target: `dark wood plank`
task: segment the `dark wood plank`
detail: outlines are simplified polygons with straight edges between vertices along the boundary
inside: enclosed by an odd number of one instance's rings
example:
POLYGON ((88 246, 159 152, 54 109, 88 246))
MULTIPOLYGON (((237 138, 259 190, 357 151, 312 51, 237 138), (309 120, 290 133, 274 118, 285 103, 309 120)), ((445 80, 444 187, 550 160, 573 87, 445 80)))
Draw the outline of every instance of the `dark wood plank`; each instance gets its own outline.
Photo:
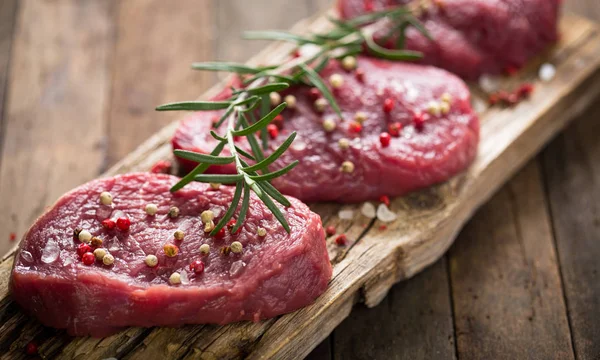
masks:
POLYGON ((596 21, 600 20, 600 3, 596 0, 566 0, 564 5, 565 11, 573 12, 587 17, 591 19, 596 21))
POLYGON ((169 122, 182 115, 171 112, 159 113, 154 110, 156 106, 166 102, 195 99, 213 83, 213 77, 206 73, 190 70, 190 64, 195 61, 205 61, 213 58, 213 15, 212 2, 208 0, 180 0, 175 4, 169 1, 159 0, 129 0, 120 3, 117 32, 117 41, 115 57, 107 142, 107 156, 106 165, 110 166, 134 149, 142 142, 169 122))
POLYGON ((557 247, 566 296, 575 352, 579 359, 600 359, 600 204, 600 185, 598 181, 600 174, 600 164, 597 160, 600 155, 600 104, 584 115, 563 134, 550 144, 543 154, 544 166, 557 247))
POLYGON ((537 163, 533 161, 481 209, 466 227, 449 253, 451 282, 454 308, 458 356, 461 359, 529 358, 550 359, 568 359, 573 357, 565 307, 549 219, 537 163))
MULTIPOLYGON (((37 216, 60 195, 75 186, 98 175, 103 156, 102 147, 109 88, 109 53, 112 49, 113 29, 113 1, 71 1, 51 2, 32 0, 23 0, 20 4, 11 56, 10 76, 7 91, 2 159, 0 170, 0 194, 4 203, 0 224, 4 240, 10 231, 21 235, 37 216)), ((0 251, 5 252, 11 246, 2 240, 0 251)))
POLYGON ((333 341, 333 337, 329 336, 316 347, 304 360, 329 360, 333 359, 333 347, 332 343, 333 341))
POLYGON ((250 7, 248 0, 231 0, 225 1, 215 0, 215 12, 218 34, 215 44, 216 59, 232 61, 245 61, 250 57, 266 47, 269 42, 243 40, 242 35, 243 31, 252 30, 280 29, 287 30, 296 22, 302 19, 313 15, 318 11, 326 9, 330 4, 325 1, 308 0, 290 1, 253 0, 250 7))
POLYGON ((455 352, 451 308, 445 257, 430 268, 408 281, 398 284, 391 289, 386 299, 379 305, 373 309, 357 306, 352 313, 333 333, 334 359, 455 359, 455 352))
POLYGON ((3 118, 3 109, 6 85, 8 77, 9 63, 11 51, 11 46, 12 42, 16 16, 18 0, 0 0, 0 124, 3 118))
MULTIPOLYGON (((593 156, 597 154, 598 129, 597 120, 600 115, 600 105, 596 105, 589 110, 561 136, 548 146, 547 150, 539 157, 543 159, 547 187, 563 281, 575 354, 580 359, 600 359, 600 322, 600 288, 598 280, 600 245, 598 241, 598 208, 596 204, 599 197, 599 189, 596 181, 598 172, 593 156)), ((600 21, 600 3, 595 0, 568 0, 565 4, 566 9, 588 17, 596 21, 600 21)))
MULTIPOLYGON (((114 1, 68 1, 54 2, 31 0, 25 0, 20 3, 11 54, 10 73, 6 103, 3 151, 0 169, 0 192, 5 204, 0 221, 1 231, 21 233, 60 195, 71 188, 94 177, 99 173, 103 157, 102 146, 108 100, 110 69, 110 53, 113 49, 114 29, 114 1)), ((0 353, 13 358, 22 357, 25 344, 34 338, 41 343, 57 331, 43 328, 37 323, 9 306, 2 310, 2 329, 10 329, 11 324, 15 324, 14 331, 0 331, 0 353)), ((1 250, 7 250, 7 244, 2 241, 1 250)))
MULTIPOLYGON (((12 42, 16 16, 17 4, 17 0, 1 0, 0 3, 0 154, 1 156, 6 132, 6 127, 4 110, 5 98, 8 76, 12 42)), ((14 231, 4 227, 0 233, 0 253, 4 254, 16 239, 11 239, 10 233, 14 231)), ((0 165, 3 158, 0 156, 0 165)))

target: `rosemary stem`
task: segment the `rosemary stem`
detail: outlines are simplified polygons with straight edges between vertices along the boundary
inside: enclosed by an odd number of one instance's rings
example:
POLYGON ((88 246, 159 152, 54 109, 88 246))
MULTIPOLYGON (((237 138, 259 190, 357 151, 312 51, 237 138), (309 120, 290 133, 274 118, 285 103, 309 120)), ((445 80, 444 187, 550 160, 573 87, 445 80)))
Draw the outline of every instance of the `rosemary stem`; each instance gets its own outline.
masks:
MULTIPOLYGON (((387 18, 383 18, 361 29, 357 29, 355 33, 350 34, 338 40, 333 45, 325 45, 321 46, 321 50, 314 54, 307 54, 299 56, 279 66, 273 70, 273 74, 279 75, 283 75, 287 72, 295 68, 300 66, 300 64, 308 65, 322 56, 329 52, 334 51, 338 48, 354 43, 359 40, 373 36, 376 32, 386 28, 391 21, 387 18)), ((253 87, 260 86, 264 83, 265 79, 261 78, 256 80, 249 85, 249 87, 253 87)))
MULTIPOLYGON (((240 161, 238 152, 235 146, 233 131, 235 131, 235 124, 237 119, 239 115, 239 110, 237 105, 232 113, 229 117, 227 123, 227 128, 226 137, 229 149, 231 154, 234 158, 237 171, 240 174, 245 174, 241 167, 243 167, 240 161)), ((244 93, 240 95, 239 100, 244 100, 248 95, 244 93)))
MULTIPOLYGON (((236 148, 235 141, 235 137, 232 132, 235 130, 236 122, 240 113, 244 109, 240 109, 241 106, 236 106, 234 110, 227 120, 227 129, 226 136, 227 144, 229 148, 231 154, 234 158, 236 168, 236 172, 244 177, 244 182, 249 186, 256 192, 262 194, 262 192, 255 185, 256 181, 250 178, 248 174, 244 171, 242 162, 239 154, 236 148)), ((242 93, 238 99, 238 101, 244 101, 247 97, 247 93, 242 93)), ((251 84, 252 88, 260 86, 262 82, 257 80, 251 84)), ((252 134, 247 136, 253 136, 252 134)))

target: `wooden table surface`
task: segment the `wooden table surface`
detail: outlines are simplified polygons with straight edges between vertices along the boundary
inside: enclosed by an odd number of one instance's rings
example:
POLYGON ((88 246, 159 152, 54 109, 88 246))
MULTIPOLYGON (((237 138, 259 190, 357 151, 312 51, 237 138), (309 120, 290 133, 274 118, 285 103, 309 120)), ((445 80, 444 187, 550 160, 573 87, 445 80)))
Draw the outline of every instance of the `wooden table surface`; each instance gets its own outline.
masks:
MULTIPOLYGON (((156 105, 169 101, 195 98, 216 81, 215 75, 189 71, 190 62, 217 59, 242 61, 259 50, 264 43, 241 41, 238 34, 245 29, 288 28, 296 21, 328 6, 327 1, 311 0, 282 1, 262 0, 0 0, 0 199, 4 199, 0 212, 0 255, 14 245, 13 234, 18 239, 41 212, 64 192, 95 177, 176 116, 152 111, 156 105)), ((474 216, 445 257, 418 276, 395 286, 382 304, 371 310, 359 306, 308 358, 314 359, 490 359, 494 358, 571 359, 600 359, 600 185, 600 100, 553 141, 474 216)), ((600 3, 596 0, 566 0, 566 8, 600 22, 600 3)))

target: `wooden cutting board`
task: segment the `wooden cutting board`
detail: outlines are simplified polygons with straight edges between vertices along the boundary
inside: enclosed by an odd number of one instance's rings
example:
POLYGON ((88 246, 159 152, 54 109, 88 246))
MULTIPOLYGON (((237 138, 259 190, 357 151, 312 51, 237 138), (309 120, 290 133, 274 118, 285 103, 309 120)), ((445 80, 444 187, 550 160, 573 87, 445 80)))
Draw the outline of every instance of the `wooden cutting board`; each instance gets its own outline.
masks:
MULTIPOLYGON (((110 357, 140 359, 167 358, 199 358, 214 359, 247 357, 253 359, 296 359, 304 356, 333 330, 351 311, 355 303, 362 302, 371 307, 383 299, 392 285, 415 274, 436 260, 448 249, 458 231, 476 209, 484 202, 555 134, 600 95, 600 28, 586 20, 568 15, 561 20, 562 41, 515 76, 503 81, 503 87, 510 89, 525 81, 534 83, 536 89, 530 99, 510 109, 486 108, 485 95, 476 85, 472 86, 474 102, 481 115, 481 142, 477 159, 467 172, 441 185, 393 201, 391 207, 400 218, 384 230, 379 222, 361 216, 360 205, 317 204, 310 207, 321 215, 325 226, 333 225, 350 239, 348 247, 338 247, 329 239, 330 257, 334 266, 334 276, 327 291, 312 305, 291 314, 258 323, 241 323, 224 326, 192 325, 179 328, 132 328, 105 339, 73 338, 60 331, 44 328, 38 322, 23 315, 8 295, 8 280, 13 261, 11 252, 0 260, 0 318, 5 321, 0 327, 0 344, 13 343, 4 358, 22 358, 24 345, 35 337, 42 355, 68 359, 76 357, 90 359, 110 357), (539 82, 537 73, 540 63, 553 63, 557 69, 556 77, 548 83, 539 82), (340 209, 354 209, 354 219, 341 221, 337 215, 340 209)), ((104 175, 146 170, 159 159, 171 159, 170 137, 176 126, 175 122, 160 131, 104 175)), ((290 44, 274 44, 253 59, 253 63, 274 61, 288 55, 292 48, 290 44)), ((294 29, 299 32, 326 28, 328 24, 323 16, 301 22, 294 29)), ((219 86, 203 96, 210 96, 219 86)))

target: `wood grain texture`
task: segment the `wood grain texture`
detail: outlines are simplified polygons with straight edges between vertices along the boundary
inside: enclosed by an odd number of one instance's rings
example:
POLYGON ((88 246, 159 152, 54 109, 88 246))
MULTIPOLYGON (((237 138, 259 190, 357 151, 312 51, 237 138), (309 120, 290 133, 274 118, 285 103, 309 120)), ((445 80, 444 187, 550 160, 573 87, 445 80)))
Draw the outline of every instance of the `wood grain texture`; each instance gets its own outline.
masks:
POLYGON ((120 2, 117 21, 117 42, 114 57, 114 70, 112 76, 111 100, 106 141, 107 145, 106 165, 111 166, 140 144, 144 140, 178 116, 172 113, 156 112, 153 108, 163 103, 196 98, 198 93, 204 92, 215 80, 208 73, 190 71, 190 64, 195 61, 206 61, 213 58, 213 33, 212 2, 208 0, 180 0, 175 7, 171 2, 160 0, 130 0, 120 2))
MULTIPOLYGON (((322 215, 325 222, 335 224, 350 234, 352 246, 346 249, 330 248, 335 265, 335 276, 328 292, 313 305, 275 320, 254 324, 235 324, 223 327, 207 326, 190 326, 179 329, 131 329, 106 339, 79 338, 72 341, 60 333, 50 338, 35 324, 14 314, 12 324, 21 328, 27 336, 39 336, 43 355, 59 353, 61 358, 121 356, 127 354, 138 357, 230 358, 244 356, 251 358, 297 358, 305 355, 351 312, 354 303, 364 300, 368 306, 374 306, 383 299, 389 288, 396 281, 409 277, 439 257, 448 247, 459 228, 475 209, 484 201, 550 137, 587 104, 600 91, 594 81, 598 79, 597 60, 600 46, 596 40, 597 31, 589 24, 570 17, 562 44, 550 55, 559 68, 559 75, 551 84, 538 84, 538 90, 531 101, 520 105, 514 110, 491 110, 483 115, 482 135, 484 140, 479 158, 468 173, 441 186, 395 200, 392 207, 401 213, 402 220, 383 233, 377 230, 379 224, 366 221, 358 215, 351 221, 339 221, 336 217, 339 206, 328 204, 313 207, 322 215)), ((142 170, 158 159, 169 157, 168 140, 173 129, 171 124, 108 172, 142 170)), ((274 47, 275 51, 266 53, 258 62, 289 52, 289 47, 274 47)), ((535 78, 533 67, 519 76, 518 80, 535 78)), ((7 276, 12 260, 0 263, 0 271, 7 276)), ((5 299, 7 288, 1 287, 0 293, 5 299)), ((0 331, 0 343, 8 339, 0 331)), ((19 343, 25 338, 20 334, 19 343)))
MULTIPOLYGON (((0 155, 5 133, 4 119, 5 121, 4 110, 4 106, 8 75, 12 41, 15 24, 17 5, 17 0, 0 0, 0 155)), ((5 229, 0 235, 5 239, 9 236, 5 229)), ((0 253, 4 253, 6 249, 3 249, 2 245, 0 245, 0 253)), ((2 159, 0 156, 0 164, 2 159)), ((0 244, 4 243, 0 240, 0 244)))
POLYGON ((437 359, 442 360, 455 358, 454 333, 445 257, 434 265, 409 281, 400 283, 391 289, 387 297, 377 306, 371 309, 360 306, 353 310, 351 316, 339 325, 332 335, 333 339, 334 359, 437 359))
MULTIPOLYGON (((3 240, 8 238, 8 232, 22 234, 38 215, 60 195, 74 186, 97 176, 103 156, 102 137, 107 106, 109 59, 107 55, 112 46, 113 33, 112 22, 112 2, 70 1, 53 2, 26 0, 20 2, 20 8, 11 55, 11 74, 8 85, 3 132, 2 160, 0 170, 0 195, 4 200, 4 206, 7 210, 0 219, 3 240), (26 194, 28 201, 22 201, 26 194)), ((0 246, 6 251, 8 243, 3 241, 0 246)))
POLYGON ((599 244, 600 222, 600 187, 598 181, 600 177, 600 165, 596 160, 600 154, 600 107, 597 103, 593 109, 550 144, 543 155, 548 195, 553 219, 553 224, 563 280, 575 352, 579 359, 600 359, 600 285, 600 248, 599 244))
MULTIPOLYGON (((531 156, 546 140, 560 129, 600 92, 597 82, 600 48, 595 27, 584 21, 569 16, 563 24, 564 35, 561 43, 549 57, 558 66, 558 76, 549 84, 538 83, 532 99, 511 110, 491 110, 482 115, 482 141, 479 157, 467 173, 439 186, 395 200, 392 207, 400 213, 400 220, 384 232, 377 231, 379 224, 366 223, 358 214, 355 219, 338 224, 352 234, 353 246, 348 249, 333 250, 334 277, 327 292, 312 305, 274 320, 253 325, 235 324, 224 327, 189 327, 172 330, 162 330, 163 335, 152 338, 174 349, 186 347, 185 357, 208 358, 230 358, 244 356, 251 358, 296 358, 304 356, 321 341, 351 312, 354 303, 362 299, 370 306, 376 305, 395 281, 409 277, 438 258, 449 246, 460 227, 475 209, 483 202, 531 156), (190 332, 203 334, 189 341, 186 337, 190 332)), ((168 126, 109 172, 143 169, 158 159, 169 156, 168 140, 174 126, 168 126)), ((314 207, 322 216, 325 222, 339 222, 335 217, 340 206, 325 204, 314 207)), ((100 341, 107 349, 130 338, 123 333, 100 341)), ((80 349, 100 349, 96 340, 77 339, 80 349)), ((267 52, 269 58, 288 53, 290 49, 276 45, 267 52)), ((535 78, 533 65, 528 73, 519 74, 524 79, 535 78)), ((312 27, 324 26, 317 21, 312 27)))
POLYGON ((315 348, 312 352, 307 355, 306 360, 333 360, 333 344, 332 346, 333 338, 333 334, 324 340, 318 345, 315 348))
MULTIPOLYGON (((48 1, 25 0, 20 2, 19 14, 11 56, 11 72, 6 103, 3 150, 0 168, 0 194, 7 210, 0 219, 3 238, 10 232, 22 233, 58 196, 74 186, 97 176, 103 158, 102 135, 105 124, 110 63, 108 54, 112 46, 113 32, 113 2, 69 1, 52 2, 48 1)), ((22 356, 22 347, 34 337, 43 339, 53 335, 54 331, 41 328, 35 321, 24 316, 3 299, 0 315, 3 321, 0 326, 0 352, 6 357, 22 356)), ((0 266, 0 292, 5 293, 7 289, 8 262, 3 262, 0 266)))
POLYGON ((469 223, 449 252, 451 281, 458 352, 460 359, 532 358, 547 359, 572 359, 573 355, 561 284, 549 219, 537 163, 533 161, 484 206, 469 223))
POLYGON ((218 30, 217 39, 215 46, 216 59, 229 61, 244 62, 251 56, 259 52, 270 43, 266 41, 252 41, 244 40, 242 36, 244 31, 255 30, 276 29, 285 30, 289 29, 290 25, 304 18, 310 17, 318 11, 325 10, 329 4, 325 1, 307 0, 287 1, 253 0, 250 6, 254 9, 264 9, 269 11, 253 11, 248 8, 249 4, 247 0, 230 0, 224 1, 214 0, 216 21, 215 25, 218 30))
POLYGON ((564 0, 564 6, 565 10, 584 16, 592 20, 596 21, 600 21, 600 5, 597 0, 564 0))

